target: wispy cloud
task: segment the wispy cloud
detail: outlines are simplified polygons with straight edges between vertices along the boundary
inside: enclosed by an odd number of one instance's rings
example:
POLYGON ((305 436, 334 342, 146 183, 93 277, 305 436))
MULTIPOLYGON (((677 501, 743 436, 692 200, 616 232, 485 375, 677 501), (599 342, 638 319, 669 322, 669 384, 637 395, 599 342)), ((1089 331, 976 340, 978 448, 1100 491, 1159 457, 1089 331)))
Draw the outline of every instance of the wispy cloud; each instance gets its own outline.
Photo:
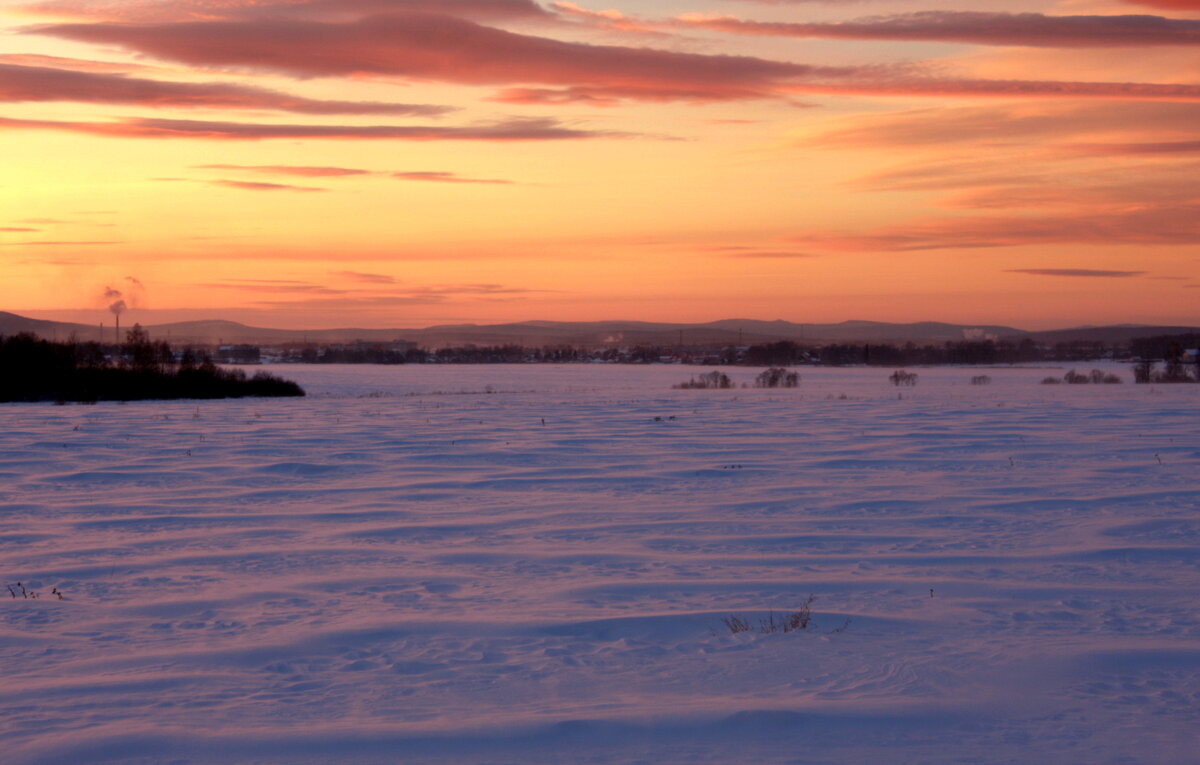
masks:
POLYGON ((1055 243, 1091 244, 1096 246, 1117 244, 1168 245, 1194 245, 1200 243, 1200 203, 1154 206, 1122 212, 1062 213, 1057 215, 1027 216, 1012 215, 944 217, 879 228, 865 232, 839 232, 817 231, 793 237, 793 241, 807 246, 836 251, 907 251, 1009 247, 1055 243))
POLYGON ((368 175, 373 171, 359 169, 323 166, 256 165, 214 164, 192 166, 195 169, 233 170, 259 174, 274 175, 285 175, 303 177, 334 177, 368 175))
POLYGON ((727 16, 686 15, 675 19, 676 23, 734 34, 746 35, 865 40, 951 42, 993 45, 1072 48, 1081 47, 1128 47, 1200 45, 1200 21, 1145 15, 1086 15, 1052 16, 1039 13, 1010 13, 937 10, 866 18, 829 23, 760 22, 727 16))
POLYGON ((321 187, 312 187, 273 183, 243 181, 223 179, 203 181, 211 185, 242 190, 261 191, 285 191, 308 192, 323 192, 329 190, 321 187))
POLYGON ((157 22, 190 21, 252 17, 278 17, 325 19, 339 19, 367 14, 392 13, 441 14, 480 20, 548 20, 552 16, 533 0, 173 0, 167 3, 160 0, 123 0, 116 2, 99 3, 94 0, 42 0, 26 7, 43 15, 121 22, 157 22))
POLYGON ((630 16, 620 11, 611 9, 596 11, 583 8, 572 2, 551 2, 550 7, 556 12, 569 19, 580 21, 599 28, 623 32, 631 32, 645 35, 658 36, 667 36, 667 34, 659 29, 657 24, 630 16))
POLYGON ((703 102, 754 99, 782 99, 798 93, 855 94, 888 96, 961 97, 1025 96, 1200 101, 1200 85, 1185 83, 1149 83, 1037 80, 986 80, 940 76, 928 67, 909 65, 853 67, 806 64, 743 56, 700 54, 650 48, 589 44, 516 33, 450 15, 392 13, 347 21, 317 21, 268 15, 221 21, 146 24, 53 24, 27 28, 27 32, 104 45, 115 45, 146 55, 208 69, 234 68, 303 78, 371 75, 478 86, 499 86, 496 100, 511 103, 606 105, 622 101, 670 101, 703 102))
POLYGON ((1047 148, 1060 141, 1078 143, 1083 136, 1142 135, 1151 130, 1167 133, 1194 133, 1200 121, 1200 108, 1193 103, 1140 102, 1135 104, 1110 102, 1047 101, 998 105, 949 107, 918 109, 853 118, 832 129, 801 139, 801 144, 817 146, 861 147, 944 146, 948 144, 973 144, 991 146, 1033 143, 1047 148))
POLYGON ((390 175, 394 178, 404 180, 459 184, 511 185, 513 181, 500 179, 483 179, 463 177, 451 172, 439 171, 408 171, 406 172, 395 172, 390 175))
POLYGON ((125 242, 119 241, 36 241, 6 242, 0 243, 0 246, 18 246, 23 247, 46 246, 88 246, 111 245, 123 244, 125 242))
POLYGON ((1157 8, 1167 10, 1183 11, 1194 10, 1200 11, 1200 0, 1121 0, 1127 4, 1157 8))
POLYGON ((1084 269, 1070 268, 1032 268, 1030 269, 1007 269, 1006 273, 1015 273, 1039 276, 1064 277, 1105 278, 1129 278, 1143 275, 1147 272, 1140 271, 1084 269))
POLYGON ((397 281, 394 277, 382 274, 358 272, 354 271, 336 271, 331 273, 332 276, 370 284, 395 284, 397 281))
POLYGON ((424 116, 441 115, 453 110, 449 107, 419 104, 380 103, 315 100, 257 87, 220 83, 197 83, 161 81, 132 77, 122 74, 77 71, 0 63, 0 102, 76 102, 193 109, 200 108, 275 110, 307 114, 378 114, 424 116))
POLYGON ((269 283, 232 280, 221 282, 206 283, 195 285, 202 288, 250 292, 261 294, 279 294, 290 295, 295 294, 336 296, 348 294, 350 291, 331 288, 323 285, 306 283, 269 283))
POLYGON ((462 127, 424 126, 365 126, 255 123, 167 119, 127 118, 110 122, 78 122, 0 118, 0 129, 52 130, 113 137, 167 139, 254 140, 289 139, 448 141, 485 141, 504 142, 585 139, 603 137, 626 137, 628 134, 606 131, 591 131, 565 127, 553 119, 515 119, 495 123, 462 127))
POLYGON ((718 56, 642 48, 576 43, 506 31, 454 16, 394 13, 346 22, 326 22, 258 17, 243 20, 165 24, 53 24, 29 28, 28 32, 86 42, 120 46, 148 55, 201 67, 238 67, 302 77, 352 76, 365 73, 471 85, 511 85, 536 83, 571 88, 594 88, 612 97, 660 100, 714 100, 768 97, 783 79, 819 74, 835 75, 838 68, 809 66, 742 56, 718 56))

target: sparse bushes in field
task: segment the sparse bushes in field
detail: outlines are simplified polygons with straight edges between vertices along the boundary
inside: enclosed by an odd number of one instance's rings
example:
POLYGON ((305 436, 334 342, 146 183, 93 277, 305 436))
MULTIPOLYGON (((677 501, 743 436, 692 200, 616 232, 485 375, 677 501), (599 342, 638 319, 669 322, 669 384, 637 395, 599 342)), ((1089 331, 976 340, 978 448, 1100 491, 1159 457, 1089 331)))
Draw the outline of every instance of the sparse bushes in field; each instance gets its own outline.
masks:
POLYGON ((815 600, 815 596, 811 594, 798 610, 785 615, 777 615, 772 609, 767 618, 759 620, 757 628, 747 619, 734 615, 724 618, 721 622, 734 634, 756 631, 761 634, 789 633, 807 630, 811 627, 815 627, 815 623, 812 619, 811 605, 815 600))
POLYGON ((1196 365, 1194 372, 1190 373, 1181 356, 1166 360, 1163 370, 1157 371, 1154 362, 1145 360, 1140 362, 1135 366, 1134 375, 1136 383, 1164 383, 1168 384, 1181 383, 1200 383, 1200 364, 1196 365))
POLYGON ((971 385, 975 386, 988 385, 992 382, 992 378, 987 375, 978 375, 971 378, 971 385))
POLYGON ((1079 373, 1072 369, 1066 373, 1062 379, 1051 377, 1044 378, 1041 384, 1056 384, 1063 382, 1070 384, 1121 384, 1122 380, 1117 374, 1107 373, 1102 370, 1094 369, 1088 374, 1079 373))
MULTIPOLYGON (((19 592, 23 599, 41 599, 41 593, 37 591, 28 589, 19 581, 14 584, 7 584, 6 586, 12 598, 17 600, 19 592)), ((57 596, 57 599, 64 600, 64 595, 56 587, 51 589, 51 594, 57 596)))
POLYGON ((678 389, 728 389, 734 386, 729 376, 722 372, 715 370, 710 372, 705 373, 693 378, 687 382, 678 384, 672 387, 678 389))
POLYGON ((1088 375, 1081 374, 1072 369, 1064 375, 1063 380, 1068 384, 1086 384, 1091 381, 1088 375))
POLYGON ((903 386, 911 387, 916 385, 918 380, 918 374, 902 370, 896 370, 889 378, 893 385, 898 387, 903 386))
POLYGON ((759 374, 755 380, 755 388, 793 388, 798 387, 800 379, 799 374, 780 367, 771 367, 759 374))

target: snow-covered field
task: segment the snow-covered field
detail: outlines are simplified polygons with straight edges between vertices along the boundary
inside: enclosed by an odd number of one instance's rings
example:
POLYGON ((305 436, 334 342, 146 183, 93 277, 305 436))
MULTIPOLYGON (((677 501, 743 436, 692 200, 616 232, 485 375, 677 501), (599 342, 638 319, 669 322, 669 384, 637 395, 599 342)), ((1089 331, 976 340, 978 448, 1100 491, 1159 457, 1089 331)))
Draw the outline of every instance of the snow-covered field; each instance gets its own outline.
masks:
MULTIPOLYGON (((805 369, 799 390, 671 391, 700 368, 598 366, 286 367, 275 370, 309 388, 309 399, 78 406, 10 405, 0 408, 0 577, 41 593, 37 600, 0 596, 0 761, 7 763, 866 763, 1195 763, 1200 755, 1200 386, 1123 385, 1042 386, 1037 381, 1066 369, 922 369, 915 389, 893 389, 884 369, 805 369), (794 613, 811 595, 814 625, 790 634, 731 633, 722 620, 794 613), (992 385, 968 385, 976 374, 990 374, 992 385)), ((749 382, 756 370, 732 369, 735 382, 749 382)))

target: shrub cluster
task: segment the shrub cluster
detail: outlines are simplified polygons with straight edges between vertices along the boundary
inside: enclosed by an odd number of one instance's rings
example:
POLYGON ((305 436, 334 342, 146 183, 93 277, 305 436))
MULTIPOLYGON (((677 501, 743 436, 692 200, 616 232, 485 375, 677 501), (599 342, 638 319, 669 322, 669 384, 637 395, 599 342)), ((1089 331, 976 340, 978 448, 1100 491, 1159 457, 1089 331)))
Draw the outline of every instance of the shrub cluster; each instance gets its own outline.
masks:
POLYGON ((1158 369, 1154 362, 1147 360, 1143 360, 1134 367, 1134 377, 1136 383, 1200 383, 1200 360, 1194 365, 1185 364, 1181 355, 1167 359, 1162 369, 1158 369), (1193 367, 1190 371, 1189 366, 1193 367))
POLYGON ((780 367, 771 367, 759 374, 756 378, 755 383, 755 387, 760 388, 776 388, 780 387, 789 388, 793 388, 798 387, 800 380, 799 374, 780 367))
POLYGON ((1072 369, 1065 374, 1061 380, 1055 377, 1047 377, 1042 380, 1042 384, 1059 384, 1063 382, 1070 384, 1121 384, 1122 380, 1117 374, 1107 373, 1102 370, 1094 369, 1088 374, 1079 373, 1072 369))
POLYGON ((733 384, 730 378, 724 373, 715 370, 692 378, 690 381, 672 386, 677 389, 725 389, 732 388, 733 384))
POLYGON ((126 401, 149 399, 201 399, 286 396, 304 396, 304 391, 295 383, 261 372, 249 377, 242 371, 219 368, 207 359, 186 351, 178 361, 167 344, 151 342, 143 329, 136 325, 128 332, 125 344, 107 348, 97 343, 59 343, 41 340, 29 333, 0 338, 0 402, 27 401, 92 402, 110 400, 126 401))
POLYGON ((894 386, 907 386, 911 387, 916 385, 918 380, 918 374, 909 372, 905 370, 897 370, 888 378, 894 386))

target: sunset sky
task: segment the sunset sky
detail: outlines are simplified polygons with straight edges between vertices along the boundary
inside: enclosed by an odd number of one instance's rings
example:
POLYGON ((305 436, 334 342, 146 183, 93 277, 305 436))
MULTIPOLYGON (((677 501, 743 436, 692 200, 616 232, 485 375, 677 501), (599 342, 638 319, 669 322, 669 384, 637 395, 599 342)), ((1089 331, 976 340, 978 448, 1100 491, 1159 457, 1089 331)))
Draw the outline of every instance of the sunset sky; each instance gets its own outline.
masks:
POLYGON ((36 317, 97 323, 117 293, 129 304, 129 323, 222 318, 275 327, 413 327, 462 322, 629 319, 690 322, 736 317, 816 322, 856 319, 1006 324, 1029 329, 1123 322, 1200 325, 1200 0, 651 0, 589 3, 477 0, 0 0, 0 309, 36 317))

